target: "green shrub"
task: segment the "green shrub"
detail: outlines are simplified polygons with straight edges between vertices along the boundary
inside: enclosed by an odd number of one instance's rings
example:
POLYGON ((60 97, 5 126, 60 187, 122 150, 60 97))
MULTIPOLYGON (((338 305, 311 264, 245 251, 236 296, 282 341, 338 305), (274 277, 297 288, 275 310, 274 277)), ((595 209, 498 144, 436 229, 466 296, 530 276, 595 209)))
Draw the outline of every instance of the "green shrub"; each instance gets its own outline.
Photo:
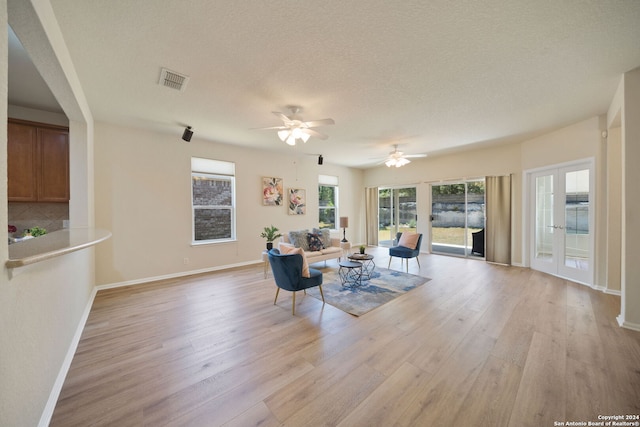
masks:
POLYGON ((47 230, 43 228, 39 227, 36 226, 29 229, 25 230, 24 235, 30 235, 34 237, 37 237, 43 235, 47 233, 47 230))

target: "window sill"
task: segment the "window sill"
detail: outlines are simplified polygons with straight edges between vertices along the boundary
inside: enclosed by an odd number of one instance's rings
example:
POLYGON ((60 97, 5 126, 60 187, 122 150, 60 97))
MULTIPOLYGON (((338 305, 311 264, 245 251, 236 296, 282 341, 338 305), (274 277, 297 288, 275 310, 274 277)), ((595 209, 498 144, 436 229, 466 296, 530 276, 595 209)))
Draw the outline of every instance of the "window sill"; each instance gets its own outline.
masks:
POLYGON ((192 241, 191 246, 193 247, 202 246, 213 245, 231 243, 236 243, 238 239, 224 239, 226 240, 206 241, 192 241))
POLYGON ((16 268, 36 263, 93 246, 111 237, 111 232, 102 229, 88 228, 79 228, 75 229, 65 229, 57 231, 35 238, 9 245, 9 258, 5 264, 7 268, 16 268))

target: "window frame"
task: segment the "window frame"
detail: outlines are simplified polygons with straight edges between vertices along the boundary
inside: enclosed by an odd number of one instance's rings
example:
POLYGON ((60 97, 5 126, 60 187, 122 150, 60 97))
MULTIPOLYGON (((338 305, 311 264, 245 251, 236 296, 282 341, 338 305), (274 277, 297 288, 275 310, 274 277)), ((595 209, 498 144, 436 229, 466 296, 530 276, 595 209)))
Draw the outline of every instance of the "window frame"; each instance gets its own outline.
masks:
POLYGON ((215 160, 192 157, 192 163, 190 181, 191 179, 191 245, 202 245, 213 244, 236 241, 237 232, 236 227, 236 212, 237 214, 236 201, 235 163, 215 160), (231 233, 230 237, 196 240, 196 211, 204 209, 229 211, 231 233), (231 205, 194 205, 194 178, 197 177, 221 181, 226 181, 230 183, 231 191, 231 205), (228 172, 226 173, 215 173, 215 171, 228 172), (204 163, 205 167, 201 167, 204 163))
POLYGON ((332 176, 320 175, 318 182, 318 227, 321 227, 320 221, 321 215, 321 211, 328 208, 327 206, 322 206, 320 196, 322 187, 330 187, 334 188, 333 193, 334 198, 332 207, 334 211, 334 226, 331 230, 339 230, 339 192, 338 177, 332 176))

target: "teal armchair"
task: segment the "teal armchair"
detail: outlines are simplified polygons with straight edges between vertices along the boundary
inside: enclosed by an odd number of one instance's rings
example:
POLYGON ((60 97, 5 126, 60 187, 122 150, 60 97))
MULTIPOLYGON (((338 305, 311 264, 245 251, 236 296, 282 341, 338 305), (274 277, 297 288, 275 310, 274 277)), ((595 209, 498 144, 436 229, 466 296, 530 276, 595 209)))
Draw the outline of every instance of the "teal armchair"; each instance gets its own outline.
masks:
POLYGON ((300 290, 304 291, 309 288, 318 286, 324 304, 324 297, 321 285, 323 280, 322 272, 309 267, 310 277, 308 278, 302 276, 303 262, 302 255, 298 254, 282 254, 276 249, 271 249, 268 254, 269 261, 277 287, 276 295, 273 303, 276 304, 280 289, 282 289, 293 292, 292 310, 292 314, 295 315, 295 293, 300 290))
MULTIPOLYGON (((408 248, 403 246, 398 246, 397 244, 389 249, 389 256, 390 256, 388 269, 390 267, 391 261, 393 257, 397 257, 406 260, 406 270, 408 273, 408 263, 410 258, 416 258, 419 268, 420 264, 418 257, 420 253, 420 248, 422 240, 423 235, 419 233, 419 235, 415 249, 408 248)), ((398 232, 396 236, 395 242, 399 242, 403 232, 398 232)))

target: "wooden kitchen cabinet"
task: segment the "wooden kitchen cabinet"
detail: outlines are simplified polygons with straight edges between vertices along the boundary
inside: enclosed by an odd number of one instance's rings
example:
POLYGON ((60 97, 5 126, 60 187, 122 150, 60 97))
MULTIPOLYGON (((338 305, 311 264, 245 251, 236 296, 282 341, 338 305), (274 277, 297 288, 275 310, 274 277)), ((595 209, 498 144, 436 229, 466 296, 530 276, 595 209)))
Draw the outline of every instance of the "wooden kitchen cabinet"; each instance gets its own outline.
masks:
POLYGON ((68 202, 70 193, 69 186, 69 144, 68 129, 59 127, 14 120, 9 120, 8 125, 7 155, 8 163, 8 202, 68 202))

